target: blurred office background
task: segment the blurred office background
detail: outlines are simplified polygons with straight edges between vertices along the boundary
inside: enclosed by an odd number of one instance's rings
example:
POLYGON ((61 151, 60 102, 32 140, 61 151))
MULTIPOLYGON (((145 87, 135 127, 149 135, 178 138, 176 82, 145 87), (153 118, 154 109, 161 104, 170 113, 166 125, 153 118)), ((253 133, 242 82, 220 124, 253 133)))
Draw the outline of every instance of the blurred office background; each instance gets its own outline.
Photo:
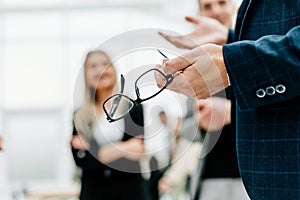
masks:
MULTIPOLYGON (((73 94, 74 88, 85 54, 113 36, 136 29, 147 28, 159 28, 168 29, 181 33, 188 33, 194 27, 184 21, 184 15, 196 15, 198 9, 197 0, 105 0, 0 0, 0 133, 4 138, 4 152, 0 153, 0 200, 6 200, 21 197, 22 191, 31 189, 44 190, 56 188, 68 188, 73 187, 74 163, 71 157, 69 144, 72 128, 73 94)), ((163 59, 158 56, 156 60, 143 60, 147 63, 159 62, 163 59)), ((128 62, 134 63, 134 56, 128 62)), ((146 56, 142 59, 152 59, 146 56)))
MULTIPOLYGON (((71 122, 72 118, 74 86, 85 55, 88 51, 97 48, 100 44, 114 36, 124 32, 142 28, 160 28, 169 29, 180 32, 188 32, 192 27, 184 22, 183 16, 187 14, 195 14, 197 10, 197 2, 193 0, 184 1, 174 0, 83 0, 0 0, 0 133, 4 138, 4 151, 0 155, 0 200, 22 198, 22 190, 52 190, 73 187, 74 163, 70 155, 69 143, 72 127, 71 122)), ((145 64, 151 62, 146 60, 145 64)))

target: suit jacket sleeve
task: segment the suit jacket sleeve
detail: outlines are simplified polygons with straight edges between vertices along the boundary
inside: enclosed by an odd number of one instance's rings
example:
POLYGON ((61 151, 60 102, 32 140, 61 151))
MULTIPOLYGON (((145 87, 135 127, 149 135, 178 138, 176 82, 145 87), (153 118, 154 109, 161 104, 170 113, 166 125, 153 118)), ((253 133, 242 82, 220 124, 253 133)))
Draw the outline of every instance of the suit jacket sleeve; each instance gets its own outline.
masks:
POLYGON ((235 38, 235 30, 231 29, 228 30, 228 35, 227 42, 228 44, 233 42, 235 38))
POLYGON ((223 54, 225 63, 233 90, 239 106, 242 109, 255 108, 292 99, 292 98, 299 97, 300 89, 299 90, 300 80, 300 25, 293 28, 284 35, 271 35, 265 36, 255 41, 242 41, 229 44, 223 46, 223 54), (281 93, 276 91, 275 94, 265 94, 263 98, 256 95, 259 89, 266 91, 266 89, 271 87, 275 88, 279 85, 285 86, 285 91, 281 93))

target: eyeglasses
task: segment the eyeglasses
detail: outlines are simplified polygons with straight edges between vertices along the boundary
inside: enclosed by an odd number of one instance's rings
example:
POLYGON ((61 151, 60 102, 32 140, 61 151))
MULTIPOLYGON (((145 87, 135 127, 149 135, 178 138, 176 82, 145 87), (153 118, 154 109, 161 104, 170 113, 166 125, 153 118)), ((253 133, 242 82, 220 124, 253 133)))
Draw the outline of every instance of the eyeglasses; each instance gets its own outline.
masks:
MULTIPOLYGON (((127 96, 123 94, 123 88, 124 90, 125 80, 121 74, 121 93, 116 94, 108 98, 103 104, 103 108, 109 122, 113 122, 119 120, 123 118, 137 107, 139 104, 156 96, 164 90, 173 80, 175 76, 181 72, 179 71, 166 75, 163 72, 156 68, 152 68, 139 76, 135 82, 135 91, 137 99, 134 100, 127 96), (161 87, 158 87, 157 80, 159 80, 161 84, 161 87)), ((162 52, 158 50, 164 57, 168 59, 162 52)))

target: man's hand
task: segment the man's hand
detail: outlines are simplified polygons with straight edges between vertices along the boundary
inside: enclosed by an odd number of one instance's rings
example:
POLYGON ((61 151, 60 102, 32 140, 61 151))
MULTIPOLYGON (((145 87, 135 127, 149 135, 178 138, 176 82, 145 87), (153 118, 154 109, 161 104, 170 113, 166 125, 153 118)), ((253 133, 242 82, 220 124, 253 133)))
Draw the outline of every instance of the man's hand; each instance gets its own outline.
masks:
POLYGON ((230 124, 231 120, 231 101, 227 99, 218 97, 213 97, 203 100, 198 100, 196 103, 195 112, 195 116, 198 122, 200 128, 201 128, 207 131, 217 131, 221 129, 225 125, 230 124))
POLYGON ((228 35, 228 28, 220 23, 220 22, 214 19, 206 17, 201 16, 193 17, 188 16, 184 18, 189 22, 194 24, 196 29, 192 32, 186 35, 178 36, 173 36, 160 32, 158 33, 167 40, 174 45, 179 48, 190 49, 192 49, 200 45, 211 43, 221 45, 226 44, 228 35))
MULTIPOLYGON (((164 60, 162 65, 158 65, 156 66, 166 74, 171 73, 175 71, 183 71, 176 76, 171 84, 167 88, 174 91, 185 95, 189 97, 195 97, 199 99, 204 99, 226 88, 229 84, 229 80, 223 58, 222 50, 222 46, 208 44, 196 48, 187 53, 186 53, 179 57, 169 60, 164 60)), ((162 81, 157 79, 158 86, 163 85, 162 81)))

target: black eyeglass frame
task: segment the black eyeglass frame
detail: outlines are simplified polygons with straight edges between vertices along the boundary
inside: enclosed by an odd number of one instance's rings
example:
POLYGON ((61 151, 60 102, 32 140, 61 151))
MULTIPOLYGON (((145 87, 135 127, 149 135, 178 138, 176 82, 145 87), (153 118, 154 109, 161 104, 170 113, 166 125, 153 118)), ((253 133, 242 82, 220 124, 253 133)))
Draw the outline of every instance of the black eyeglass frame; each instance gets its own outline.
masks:
POLYGON ((116 94, 110 97, 106 100, 104 102, 102 106, 105 113, 109 122, 112 122, 117 121, 123 118, 134 110, 137 106, 143 102, 148 100, 156 96, 160 93, 170 84, 178 73, 181 73, 177 71, 167 75, 166 76, 163 72, 156 68, 153 68, 149 70, 140 75, 135 82, 135 90, 137 98, 138 99, 134 100, 129 97, 128 96, 121 93, 116 94), (155 71, 159 73, 164 77, 165 77, 166 81, 165 85, 157 92, 149 97, 142 99, 140 97, 139 89, 137 85, 137 82, 146 74, 150 72, 151 71, 155 71), (110 117, 109 113, 110 112, 105 109, 105 104, 110 100, 113 98, 118 97, 124 97, 131 101, 133 104, 133 105, 125 114, 118 118, 114 119, 110 117))

